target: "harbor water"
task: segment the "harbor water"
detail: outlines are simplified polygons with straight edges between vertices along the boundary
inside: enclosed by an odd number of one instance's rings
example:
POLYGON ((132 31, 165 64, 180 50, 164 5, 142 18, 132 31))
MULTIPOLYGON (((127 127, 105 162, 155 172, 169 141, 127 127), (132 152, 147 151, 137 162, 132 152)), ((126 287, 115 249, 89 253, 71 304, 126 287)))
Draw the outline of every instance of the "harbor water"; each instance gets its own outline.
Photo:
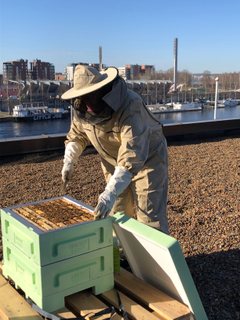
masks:
MULTIPOLYGON (((69 131, 70 127, 70 118, 66 119, 47 120, 28 122, 4 122, 0 123, 0 139, 15 138, 29 136, 41 135, 58 134, 65 134, 69 131)), ((185 123, 189 122, 204 121, 214 120, 214 109, 201 109, 203 110, 192 111, 176 112, 166 113, 164 112, 155 114, 155 117, 163 124, 185 123)), ((240 119, 240 105, 235 107, 231 107, 219 108, 217 110, 217 119, 240 119)))

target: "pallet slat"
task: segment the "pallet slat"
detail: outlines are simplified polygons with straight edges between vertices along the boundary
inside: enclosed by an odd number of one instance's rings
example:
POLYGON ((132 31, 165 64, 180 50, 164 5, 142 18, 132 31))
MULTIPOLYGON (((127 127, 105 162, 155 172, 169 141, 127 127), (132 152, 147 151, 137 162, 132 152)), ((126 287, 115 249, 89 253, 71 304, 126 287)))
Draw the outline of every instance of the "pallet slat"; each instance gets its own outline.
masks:
MULTIPOLYGON (((93 315, 103 310, 108 307, 108 306, 101 301, 95 296, 94 296, 90 290, 87 290, 77 293, 65 298, 67 308, 71 310, 73 310, 82 316, 83 316, 88 320, 93 320, 95 319, 100 320, 104 320, 109 318, 109 314, 102 315, 97 317, 94 317, 93 315)), ((111 320, 123 320, 122 317, 115 313, 111 320)))
MULTIPOLYGON (((165 318, 161 317, 157 317, 141 306, 125 295, 119 291, 119 295, 123 306, 126 311, 129 318, 132 319, 140 319, 155 320, 162 319, 160 320, 165 320, 165 318)), ((117 294, 117 289, 113 289, 100 294, 100 298, 101 297, 112 305, 116 308, 118 308, 119 304, 117 294)))
POLYGON ((143 303, 156 312, 165 319, 172 320, 185 320, 190 319, 191 315, 189 308, 162 292, 153 287, 126 270, 122 268, 120 274, 115 274, 114 278, 115 282, 115 286, 121 288, 122 292, 127 292, 127 294, 132 296, 143 303))
POLYGON ((61 318, 66 319, 76 318, 76 316, 70 311, 65 307, 62 308, 57 310, 51 313, 52 314, 61 318))
MULTIPOLYGON (((0 287, 0 297, 2 297, 0 300, 0 319, 3 320, 24 319, 33 320, 42 320, 42 318, 37 312, 33 310, 23 297, 8 283, 6 283, 6 284, 0 287)), ((0 278, 3 278, 1 275, 0 274, 0 278)), ((2 279, 1 280, 2 283, 2 279)))

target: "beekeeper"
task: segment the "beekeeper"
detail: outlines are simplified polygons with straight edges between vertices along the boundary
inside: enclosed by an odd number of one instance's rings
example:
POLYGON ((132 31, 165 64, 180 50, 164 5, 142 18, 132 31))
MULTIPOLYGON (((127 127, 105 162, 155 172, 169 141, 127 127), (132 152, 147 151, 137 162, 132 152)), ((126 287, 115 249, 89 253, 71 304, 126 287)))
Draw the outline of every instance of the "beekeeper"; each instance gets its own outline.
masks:
POLYGON ((100 72, 89 66, 78 65, 75 70, 74 77, 74 87, 63 94, 62 99, 71 101, 74 109, 74 117, 65 145, 64 165, 62 171, 62 179, 65 184, 71 179, 74 166, 83 151, 90 142, 100 154, 103 172, 107 183, 105 190, 99 197, 97 206, 94 211, 95 219, 104 219, 118 211, 132 218, 134 199, 137 207, 137 220, 169 235, 166 210, 168 186, 168 157, 166 140, 162 131, 162 125, 152 114, 144 104, 140 96, 127 88, 125 81, 118 74, 118 70, 113 67, 107 68, 100 72))

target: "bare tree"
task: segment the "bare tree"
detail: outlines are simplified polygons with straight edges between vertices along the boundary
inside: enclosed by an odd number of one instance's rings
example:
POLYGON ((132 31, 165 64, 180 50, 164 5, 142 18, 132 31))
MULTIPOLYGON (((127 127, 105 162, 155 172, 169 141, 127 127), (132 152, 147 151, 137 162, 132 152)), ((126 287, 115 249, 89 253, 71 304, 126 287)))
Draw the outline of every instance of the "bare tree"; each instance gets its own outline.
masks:
POLYGON ((186 70, 184 70, 180 72, 178 72, 178 79, 179 84, 186 84, 184 85, 188 86, 190 85, 192 81, 192 77, 188 70, 184 69, 186 70))
POLYGON ((203 80, 202 80, 204 88, 205 88, 205 91, 208 91, 208 89, 211 85, 211 72, 207 70, 205 70, 203 74, 203 80))
POLYGON ((172 68, 170 69, 165 72, 165 78, 166 80, 170 80, 173 81, 174 72, 174 68, 172 68))
POLYGON ((238 73, 234 72, 232 75, 232 79, 233 89, 235 93, 235 100, 236 98, 236 92, 238 85, 239 81, 239 77, 238 73))

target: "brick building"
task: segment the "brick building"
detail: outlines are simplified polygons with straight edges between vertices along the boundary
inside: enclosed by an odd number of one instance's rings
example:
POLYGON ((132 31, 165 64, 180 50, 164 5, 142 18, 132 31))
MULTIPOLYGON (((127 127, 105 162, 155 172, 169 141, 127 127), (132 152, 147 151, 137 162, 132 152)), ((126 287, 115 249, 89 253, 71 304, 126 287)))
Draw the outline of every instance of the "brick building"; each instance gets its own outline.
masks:
POLYGON ((155 74, 155 67, 152 65, 142 65, 140 69, 140 74, 143 76, 150 77, 150 76, 155 74))
POLYGON ((28 60, 25 60, 21 59, 19 60, 8 62, 4 62, 3 65, 3 83, 6 84, 8 80, 15 80, 13 81, 22 80, 26 80, 28 77, 28 60))
POLYGON ((55 69, 54 65, 48 62, 43 62, 40 60, 37 59, 32 62, 30 62, 30 64, 29 75, 32 80, 38 80, 44 79, 55 80, 55 69))
POLYGON ((56 73, 55 76, 55 80, 65 80, 66 78, 64 74, 60 73, 56 73))
POLYGON ((137 65, 125 65, 125 72, 126 78, 127 80, 131 80, 138 79, 143 77, 148 78, 155 74, 155 67, 152 65, 141 65, 135 64, 137 65))

